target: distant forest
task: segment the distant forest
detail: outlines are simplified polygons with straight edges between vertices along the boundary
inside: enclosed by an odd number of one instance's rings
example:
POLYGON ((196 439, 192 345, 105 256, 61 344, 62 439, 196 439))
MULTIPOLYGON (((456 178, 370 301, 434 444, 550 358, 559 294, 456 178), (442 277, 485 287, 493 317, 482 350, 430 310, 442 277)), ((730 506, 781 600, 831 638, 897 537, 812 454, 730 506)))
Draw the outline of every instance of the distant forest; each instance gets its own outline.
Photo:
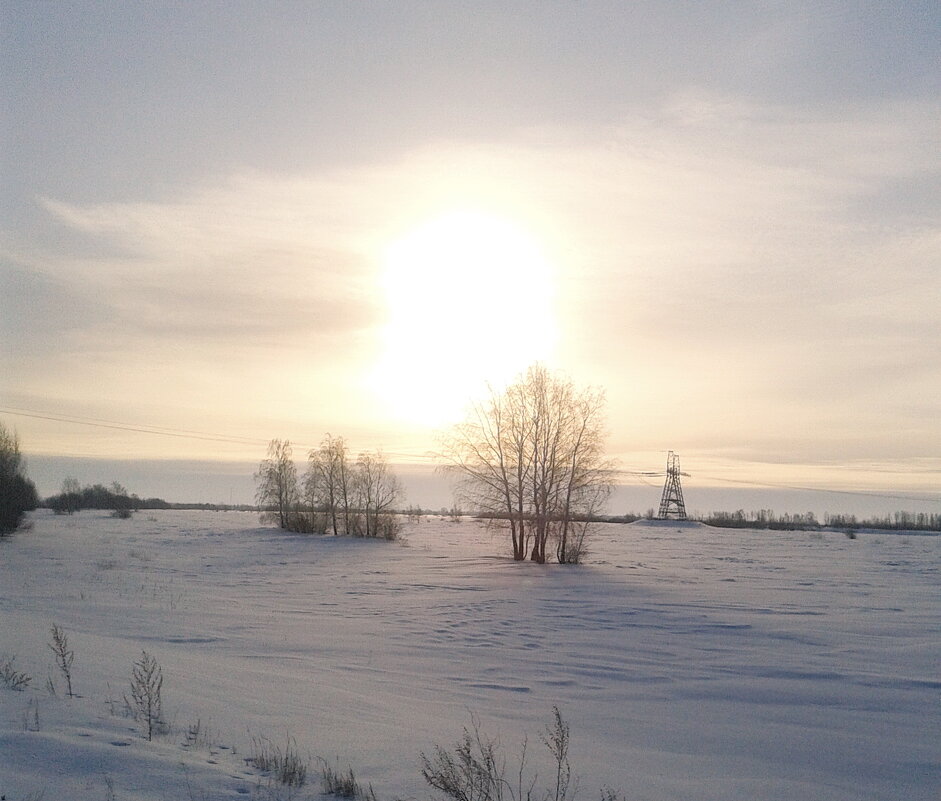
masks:
POLYGON ((114 481, 109 487, 99 484, 81 487, 75 479, 67 478, 63 483, 63 490, 58 494, 49 497, 40 502, 41 507, 52 509, 57 514, 72 514, 83 509, 106 510, 119 513, 119 516, 126 516, 135 511, 164 509, 169 510, 223 510, 256 511, 257 507, 253 505, 233 505, 202 503, 171 503, 159 498, 141 498, 136 494, 129 494, 123 486, 114 481))
MULTIPOLYGON (((827 514, 821 523, 813 512, 777 515, 771 510, 746 511, 738 510, 734 512, 719 511, 704 515, 692 516, 687 520, 721 528, 780 530, 807 530, 834 529, 844 531, 867 529, 891 531, 914 531, 941 532, 941 514, 927 513, 896 512, 882 517, 858 518, 854 515, 838 514, 827 514)), ((455 520, 464 516, 486 519, 501 519, 500 515, 465 512, 456 507, 434 510, 411 507, 401 512, 414 519, 427 515, 448 516, 455 520)), ((657 520, 655 509, 649 509, 645 515, 630 513, 619 515, 595 515, 588 518, 581 516, 577 519, 620 524, 632 523, 641 520, 657 520)))
MULTIPOLYGON (((734 512, 719 511, 689 519, 715 527, 730 528, 780 530, 818 530, 824 528, 852 531, 867 529, 890 531, 914 531, 941 532, 941 513, 917 513, 898 511, 890 515, 861 518, 847 514, 827 514, 821 523, 813 512, 776 514, 771 510, 744 511, 738 510, 734 512)), ((70 514, 85 509, 117 511, 166 510, 271 511, 274 507, 249 504, 174 503, 158 498, 141 498, 136 494, 128 494, 125 488, 114 481, 109 488, 99 483, 81 488, 73 478, 63 481, 63 491, 43 500, 38 506, 51 509, 57 514, 70 514)), ((428 515, 446 515, 455 520, 465 516, 492 518, 497 516, 463 511, 456 507, 448 509, 423 509, 417 505, 396 511, 413 519, 428 515)), ((654 509, 649 509, 646 514, 600 515, 591 517, 595 522, 626 523, 655 518, 654 509)))
POLYGON ((751 528, 781 530, 815 530, 821 528, 832 528, 850 531, 861 529, 908 531, 941 531, 941 513, 915 513, 898 511, 891 515, 858 519, 855 515, 839 514, 826 514, 823 523, 819 522, 813 512, 776 516, 772 510, 762 510, 745 513, 742 509, 733 513, 723 512, 715 512, 708 516, 697 518, 702 522, 712 526, 734 528, 751 528))

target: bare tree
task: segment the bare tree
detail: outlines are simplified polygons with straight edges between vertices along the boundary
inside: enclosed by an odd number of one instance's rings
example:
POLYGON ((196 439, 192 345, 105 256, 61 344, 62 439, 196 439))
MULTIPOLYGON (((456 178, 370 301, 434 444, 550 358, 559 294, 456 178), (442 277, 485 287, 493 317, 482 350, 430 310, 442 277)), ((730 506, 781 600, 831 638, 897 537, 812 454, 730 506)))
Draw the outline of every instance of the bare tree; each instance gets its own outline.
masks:
POLYGON ((313 519, 318 514, 322 516, 322 528, 318 529, 318 533, 326 533, 328 528, 332 528, 334 535, 338 535, 337 524, 337 512, 333 490, 333 486, 329 479, 330 475, 329 462, 322 446, 320 449, 311 449, 308 454, 308 464, 303 481, 304 502, 313 519))
POLYGON ((271 513, 275 521, 283 528, 288 528, 291 513, 297 501, 297 482, 296 469, 292 456, 293 452, 289 440, 272 439, 268 446, 268 458, 262 461, 255 476, 256 486, 256 501, 260 506, 273 509, 271 513))
POLYGON ((547 370, 544 366, 535 365, 503 392, 492 390, 486 400, 473 406, 467 420, 457 426, 443 439, 442 466, 456 478, 456 490, 465 506, 508 522, 514 559, 546 562, 548 542, 553 541, 559 562, 576 562, 582 553, 591 518, 601 510, 611 490, 612 469, 603 454, 603 393, 592 389, 578 391, 570 381, 547 370))
POLYGON ((305 478, 305 493, 310 510, 321 509, 326 515, 328 524, 334 535, 352 533, 352 471, 344 439, 327 434, 318 449, 310 450, 308 457, 308 468, 305 478))
POLYGON ((361 453, 356 460, 355 484, 358 506, 363 516, 364 535, 368 537, 382 537, 386 539, 395 539, 397 532, 394 517, 391 512, 393 506, 402 493, 401 485, 380 451, 373 453, 361 453))
POLYGON ((526 525, 526 484, 530 473, 525 445, 525 432, 519 429, 525 418, 519 409, 515 415, 511 405, 514 399, 509 392, 502 396, 493 391, 486 400, 473 406, 466 421, 454 427, 443 443, 444 469, 457 480, 457 494, 466 507, 506 519, 509 523, 514 559, 525 560, 530 532, 526 525))
POLYGON ((61 490, 62 508, 67 514, 71 515, 80 508, 81 502, 81 486, 76 478, 72 477, 66 477, 63 481, 61 490))
POLYGON ((133 510, 132 507, 133 503, 126 488, 115 480, 111 485, 110 492, 111 492, 113 509, 112 516, 125 519, 130 518, 133 510))
POLYGON ((560 499, 556 537, 556 553, 559 563, 578 563, 584 552, 587 533, 593 519, 602 512, 612 489, 612 463, 603 456, 603 418, 604 396, 597 392, 584 392, 570 399, 572 416, 567 422, 568 434, 567 462, 563 467, 560 485, 560 499))

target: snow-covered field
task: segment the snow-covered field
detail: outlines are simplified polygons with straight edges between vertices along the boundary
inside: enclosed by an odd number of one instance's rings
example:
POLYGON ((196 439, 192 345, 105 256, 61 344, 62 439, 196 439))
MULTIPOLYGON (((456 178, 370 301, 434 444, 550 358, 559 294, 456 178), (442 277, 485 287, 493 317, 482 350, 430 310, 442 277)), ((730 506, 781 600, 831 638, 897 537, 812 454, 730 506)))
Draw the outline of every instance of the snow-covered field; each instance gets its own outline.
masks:
POLYGON ((8 801, 76 799, 237 799, 270 797, 264 777, 245 763, 253 738, 292 739, 311 763, 311 780, 295 797, 319 796, 319 756, 372 784, 380 801, 430 797, 420 774, 419 753, 454 743, 473 715, 514 757, 525 734, 534 766, 540 757, 539 735, 557 704, 572 730, 571 758, 583 799, 597 799, 602 784, 621 790, 625 801, 673 799, 814 799, 939 799, 941 791, 941 537, 930 536, 738 531, 636 524, 604 526, 595 537, 587 564, 576 568, 512 563, 503 540, 474 522, 431 519, 406 525, 404 544, 301 536, 261 526, 250 513, 142 512, 123 522, 93 511, 65 518, 38 511, 32 529, 0 543, 0 654, 34 679, 24 693, 0 687, 0 792, 8 801), (123 710, 132 665, 144 648, 162 665, 164 710, 174 732, 150 743, 123 710), (49 644, 52 624, 62 627, 75 654, 72 670, 76 698, 68 699, 49 644), (183 747, 186 730, 199 720, 211 743, 183 747))

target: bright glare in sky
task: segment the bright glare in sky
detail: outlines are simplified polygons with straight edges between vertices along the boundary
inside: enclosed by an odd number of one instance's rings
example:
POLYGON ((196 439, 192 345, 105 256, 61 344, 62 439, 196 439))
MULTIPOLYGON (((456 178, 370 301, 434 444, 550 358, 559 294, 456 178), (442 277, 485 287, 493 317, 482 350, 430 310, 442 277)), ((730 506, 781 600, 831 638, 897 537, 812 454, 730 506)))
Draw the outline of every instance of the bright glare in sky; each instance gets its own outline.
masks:
POLYGON ((553 272, 538 243, 524 228, 507 219, 476 211, 456 211, 431 219, 408 232, 386 249, 381 283, 388 309, 381 362, 374 376, 381 401, 400 419, 439 427, 460 420, 469 401, 479 396, 486 382, 498 385, 510 379, 536 360, 549 360, 558 336, 553 302, 553 272))

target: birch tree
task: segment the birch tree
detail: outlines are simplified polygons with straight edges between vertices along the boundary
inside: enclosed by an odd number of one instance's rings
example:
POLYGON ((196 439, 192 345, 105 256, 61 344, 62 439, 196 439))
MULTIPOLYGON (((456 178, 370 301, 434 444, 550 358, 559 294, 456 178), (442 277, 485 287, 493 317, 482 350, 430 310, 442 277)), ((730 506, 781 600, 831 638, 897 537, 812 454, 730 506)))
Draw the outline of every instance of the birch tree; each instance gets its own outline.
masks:
POLYGON ((255 475, 256 487, 256 501, 260 506, 272 508, 272 515, 281 528, 288 528, 291 514, 297 502, 297 479, 292 448, 289 440, 272 439, 269 445, 267 458, 260 463, 258 471, 255 475))
POLYGON ((357 457, 355 479, 357 506, 363 514, 364 529, 363 534, 368 537, 381 537, 387 539, 395 539, 397 532, 392 508, 402 493, 401 485, 383 455, 378 451, 374 453, 362 453, 357 457))
POLYGON ((611 490, 612 465, 604 458, 604 394, 594 389, 578 390, 569 380, 536 364, 503 392, 492 389, 484 400, 472 406, 467 419, 444 436, 442 458, 444 469, 455 478, 457 495, 465 506, 507 522, 514 559, 546 562, 549 543, 555 543, 555 555, 559 562, 577 562, 582 554, 592 516, 600 512, 611 490))
POLYGON ((326 517, 327 524, 335 535, 352 533, 353 520, 352 476, 347 447, 344 439, 326 434, 319 448, 311 450, 308 455, 308 468, 305 478, 305 493, 312 510, 322 510, 326 517))

